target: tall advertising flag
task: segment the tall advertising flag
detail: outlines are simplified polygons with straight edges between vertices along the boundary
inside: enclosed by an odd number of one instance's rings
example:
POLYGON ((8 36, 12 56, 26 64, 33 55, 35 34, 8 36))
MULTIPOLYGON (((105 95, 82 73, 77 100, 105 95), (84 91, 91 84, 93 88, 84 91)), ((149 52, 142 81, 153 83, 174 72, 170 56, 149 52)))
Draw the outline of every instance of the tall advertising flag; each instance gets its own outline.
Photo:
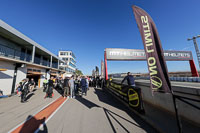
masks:
POLYGON ((142 9, 136 6, 132 6, 132 7, 135 17, 143 42, 147 60, 148 68, 150 76, 151 86, 152 91, 166 92, 170 93, 171 91, 171 85, 169 80, 167 67, 165 61, 162 47, 160 39, 155 25, 151 17, 142 9))

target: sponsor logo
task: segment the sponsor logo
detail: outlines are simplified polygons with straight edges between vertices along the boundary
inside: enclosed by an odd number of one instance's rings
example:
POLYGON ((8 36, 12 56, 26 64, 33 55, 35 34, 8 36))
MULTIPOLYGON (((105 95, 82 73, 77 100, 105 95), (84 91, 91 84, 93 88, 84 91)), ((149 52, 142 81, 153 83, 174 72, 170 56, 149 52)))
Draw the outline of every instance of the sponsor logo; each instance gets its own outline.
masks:
MULTIPOLYGON (((128 49, 117 49, 119 50, 113 49, 109 49, 105 52, 107 52, 107 59, 125 59, 123 60, 129 59, 133 59, 131 60, 138 59, 145 60, 146 56, 145 52, 143 50, 131 49, 132 50, 128 49)), ((194 57, 192 57, 192 53, 189 51, 171 51, 167 50, 169 51, 164 51, 164 56, 166 60, 174 59, 175 60, 190 60, 194 57)), ((149 43, 148 49, 149 54, 151 50, 150 47, 149 49, 150 44, 149 43)), ((147 41, 149 39, 148 36, 150 34, 147 34, 146 37, 147 41)))
POLYGON ((140 102, 138 101, 140 100, 137 92, 133 89, 129 89, 128 92, 129 101, 129 105, 133 107, 138 107, 140 102))
POLYGON ((153 90, 157 90, 162 87, 162 81, 159 77, 155 76, 152 76, 151 79, 152 88, 153 90))
POLYGON ((157 63, 155 57, 153 56, 155 53, 153 45, 152 36, 150 26, 148 21, 148 17, 146 16, 141 16, 141 20, 143 25, 145 45, 145 49, 147 54, 148 54, 147 59, 148 67, 151 78, 150 81, 151 79, 151 85, 153 90, 156 90, 162 87, 162 80, 158 77, 157 76, 158 72, 157 63))

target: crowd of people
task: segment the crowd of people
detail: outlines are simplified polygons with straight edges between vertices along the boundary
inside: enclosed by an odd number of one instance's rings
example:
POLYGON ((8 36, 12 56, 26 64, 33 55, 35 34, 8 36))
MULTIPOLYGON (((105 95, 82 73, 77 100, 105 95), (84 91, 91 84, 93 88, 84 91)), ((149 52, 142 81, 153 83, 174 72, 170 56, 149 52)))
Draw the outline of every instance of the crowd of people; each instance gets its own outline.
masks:
MULTIPOLYGON (((53 91, 54 89, 58 91, 64 98, 68 97, 71 98, 75 98, 75 95, 81 95, 79 96, 87 95, 87 90, 89 90, 89 87, 102 88, 104 84, 104 80, 100 77, 102 76, 93 77, 81 76, 74 76, 74 75, 70 77, 61 78, 63 77, 50 77, 50 79, 45 78, 45 79, 43 82, 43 92, 45 92, 46 93, 44 98, 52 98, 54 95, 53 91)), ((36 84, 33 78, 32 77, 30 81, 29 78, 26 78, 19 83, 16 88, 18 96, 22 97, 21 98, 21 103, 26 102, 27 97, 28 93, 33 91, 36 86, 36 84)), ((121 84, 123 84, 124 81, 127 80, 128 85, 133 86, 135 86, 134 77, 128 72, 126 77, 122 80, 121 84)))
MULTIPOLYGON (((44 98, 52 98, 54 95, 53 91, 54 89, 61 93, 64 98, 68 97, 71 98, 75 98, 75 95, 81 95, 79 96, 87 95, 87 90, 89 90, 89 87, 97 87, 95 88, 102 87, 103 85, 103 81, 101 77, 96 77, 78 76, 74 76, 74 75, 70 77, 61 78, 63 77, 50 77, 50 79, 45 78, 43 82, 43 92, 45 92, 46 93, 44 98)), ((36 84, 33 78, 30 81, 29 78, 27 78, 23 80, 16 86, 18 96, 21 96, 21 103, 26 102, 26 98, 28 93, 33 91, 36 86, 36 84)))
POLYGON ((66 97, 75 98, 75 95, 79 94, 79 92, 81 92, 81 96, 85 95, 86 97, 87 93, 87 90, 89 90, 89 87, 102 87, 101 81, 102 82, 101 78, 97 77, 96 78, 92 77, 82 76, 72 76, 70 77, 65 77, 63 80, 61 77, 56 79, 55 85, 55 89, 60 90, 63 94, 64 99, 66 97))

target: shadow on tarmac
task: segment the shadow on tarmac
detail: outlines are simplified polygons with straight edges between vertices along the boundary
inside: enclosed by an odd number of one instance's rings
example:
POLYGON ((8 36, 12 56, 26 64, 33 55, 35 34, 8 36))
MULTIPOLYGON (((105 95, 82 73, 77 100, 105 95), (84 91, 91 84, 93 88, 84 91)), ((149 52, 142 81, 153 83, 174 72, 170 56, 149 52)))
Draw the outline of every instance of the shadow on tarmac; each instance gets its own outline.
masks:
POLYGON ((32 96, 36 94, 32 93, 29 93, 26 98, 25 101, 26 101, 32 97, 32 96))
POLYGON ((62 97, 64 92, 63 89, 59 87, 55 87, 55 89, 54 90, 58 92, 62 97))
POLYGON ((32 92, 35 92, 37 89, 35 87, 32 92))
POLYGON ((152 127, 148 126, 150 125, 148 124, 142 120, 136 115, 132 112, 131 112, 129 108, 124 105, 116 99, 110 94, 105 92, 102 89, 98 88, 100 89, 95 88, 95 93, 98 97, 100 101, 110 105, 126 112, 136 123, 134 123, 129 120, 128 120, 120 115, 96 104, 82 97, 78 96, 76 97, 76 101, 77 100, 84 105, 90 109, 94 107, 102 108, 103 109, 106 116, 114 133, 116 133, 117 132, 114 126, 112 120, 111 122, 111 118, 121 126, 124 130, 124 131, 128 133, 133 131, 127 131, 129 130, 125 127, 123 125, 117 118, 120 118, 126 121, 134 126, 141 128, 147 132, 150 133, 154 133, 158 132, 154 130, 152 132, 152 127))
POLYGON ((26 121, 23 125, 23 126, 19 132, 20 133, 33 133, 37 130, 37 132, 35 133, 48 133, 48 131, 47 127, 45 123, 45 119, 46 119, 45 117, 41 119, 37 120, 36 118, 31 115, 29 115, 26 120, 26 121), (38 129, 39 128, 42 123, 43 125, 43 130, 38 129))
POLYGON ((76 96, 76 100, 77 100, 81 103, 86 106, 90 109, 94 107, 98 107, 102 108, 100 106, 84 98, 80 96, 76 96))

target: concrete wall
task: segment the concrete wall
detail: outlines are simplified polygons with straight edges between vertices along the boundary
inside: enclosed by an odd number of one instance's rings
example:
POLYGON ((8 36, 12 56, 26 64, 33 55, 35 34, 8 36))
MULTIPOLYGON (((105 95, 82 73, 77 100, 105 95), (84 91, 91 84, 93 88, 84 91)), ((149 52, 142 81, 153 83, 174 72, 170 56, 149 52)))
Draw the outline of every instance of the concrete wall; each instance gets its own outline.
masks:
POLYGON ((15 86, 21 82, 22 80, 26 78, 27 72, 27 67, 20 67, 19 69, 18 67, 16 81, 16 85, 15 86))
MULTIPOLYGON (((11 93, 13 81, 14 71, 15 67, 15 63, 6 61, 0 61, 0 68, 4 68, 9 70, 5 71, 1 71, 0 74, 0 88, 3 92, 4 95, 10 95, 11 93)), ((15 87, 16 87, 16 83, 17 85, 22 79, 26 78, 27 69, 26 67, 20 68, 22 67, 18 68, 17 72, 16 81, 15 87)))
MULTIPOLYGON (((169 112, 174 113, 174 108, 173 104, 172 95, 171 94, 163 93, 154 93, 153 96, 150 87, 150 83, 137 82, 136 80, 136 85, 141 88, 143 97, 143 100, 157 107, 165 110, 169 112)), ((178 109, 180 116, 181 116, 193 122, 200 124, 200 110, 197 109, 179 100, 177 100, 178 109)), ((190 95, 178 93, 176 94, 178 95, 187 97, 200 100, 200 97, 194 96, 192 94, 200 95, 200 89, 192 88, 181 87, 176 86, 172 86, 172 89, 180 92, 189 93, 190 95)), ((196 105, 196 106, 200 107, 200 103, 188 100, 187 101, 189 102, 196 105)))
POLYGON ((2 61, 0 61, 0 68, 4 68, 9 70, 5 71, 1 71, 0 74, 0 88, 3 92, 4 95, 10 95, 11 93, 12 86, 14 73, 14 67, 15 69, 14 63, 2 61))

